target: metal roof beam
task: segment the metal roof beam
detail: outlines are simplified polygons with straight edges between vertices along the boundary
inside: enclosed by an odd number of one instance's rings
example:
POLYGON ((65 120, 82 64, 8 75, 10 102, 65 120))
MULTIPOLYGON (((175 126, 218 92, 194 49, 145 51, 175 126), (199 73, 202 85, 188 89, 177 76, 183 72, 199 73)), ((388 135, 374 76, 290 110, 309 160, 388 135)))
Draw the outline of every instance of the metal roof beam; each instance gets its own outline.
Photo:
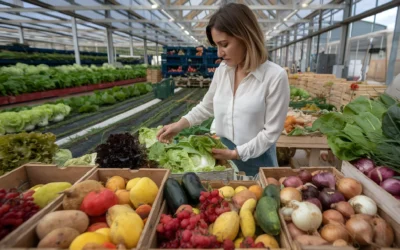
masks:
MULTIPOLYGON (((74 10, 70 11, 56 10, 66 15, 77 18, 78 19, 84 20, 83 24, 88 23, 86 22, 93 23, 93 21, 89 18, 83 15, 81 15, 74 13, 74 10)), ((24 0, 24 1, 41 7, 48 11, 56 7, 46 3, 36 0, 24 0)), ((111 25, 107 24, 98 24, 106 28, 116 28, 111 25)), ((140 18, 141 16, 135 13, 135 17, 140 18)), ((72 5, 73 6, 79 7, 83 7, 84 6, 72 5)), ((142 39, 144 38, 142 37, 136 36, 138 37, 142 39)), ((109 6, 114 6, 112 5, 106 5, 109 6)), ((110 1, 114 1, 112 0, 107 0, 110 1)), ((161 44, 165 44, 165 41, 164 43, 161 44)), ((55 9, 51 10, 54 11, 54 10, 55 9)), ((67 21, 70 22, 70 20, 67 21)))
MULTIPOLYGON (((91 19, 91 23, 118 23, 122 22, 122 23, 126 22, 141 23, 147 23, 151 24, 164 23, 172 22, 172 21, 168 19, 152 20, 143 20, 121 19, 105 18, 103 19, 91 19)), ((70 19, 48 20, 43 20, 21 19, 16 19, 12 20, 6 19, 0 19, 0 22, 5 23, 11 24, 20 23, 45 23, 58 24, 68 22, 70 21, 70 19)), ((183 23, 208 23, 209 19, 192 20, 188 20, 184 19, 185 20, 174 20, 173 22, 183 23)), ((283 20, 279 19, 258 19, 257 21, 260 23, 274 23, 283 22, 283 20)), ((290 20, 284 22, 286 23, 307 23, 311 21, 307 19, 300 19, 298 20, 290 20)), ((83 20, 77 20, 78 23, 87 23, 87 21, 83 20)), ((114 27, 111 29, 118 30, 118 28, 114 27)))
MULTIPOLYGON (((188 10, 192 11, 197 10, 197 11, 206 10, 217 10, 221 7, 217 5, 200 5, 192 6, 180 5, 158 6, 157 8, 153 8, 154 6, 150 5, 146 6, 142 5, 133 6, 117 5, 106 5, 90 6, 72 5, 70 6, 50 6, 47 8, 0 8, 0 12, 40 12, 63 11, 101 10, 146 10, 154 11, 157 10, 188 10)), ((253 10, 293 10, 293 4, 286 5, 249 5, 248 7, 253 10)), ((327 9, 343 9, 345 6, 342 4, 313 4, 305 7, 299 6, 298 5, 298 9, 308 9, 312 10, 327 9)))

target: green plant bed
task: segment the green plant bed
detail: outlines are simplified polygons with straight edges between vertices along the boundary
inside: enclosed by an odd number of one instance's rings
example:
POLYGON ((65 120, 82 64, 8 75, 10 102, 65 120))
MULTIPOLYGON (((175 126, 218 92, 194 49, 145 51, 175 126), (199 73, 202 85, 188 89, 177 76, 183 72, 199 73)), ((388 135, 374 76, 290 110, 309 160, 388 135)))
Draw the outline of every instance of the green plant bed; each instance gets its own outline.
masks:
POLYGON ((122 68, 117 68, 111 65, 105 64, 101 67, 98 67, 93 65, 89 67, 87 66, 73 65, 54 67, 43 65, 34 66, 18 63, 14 66, 0 68, 0 96, 14 96, 26 93, 40 92, 48 90, 61 89, 101 83, 106 82, 110 82, 146 77, 146 70, 144 66, 125 66, 122 68))
POLYGON ((149 93, 142 96, 137 97, 109 106, 102 107, 97 111, 93 113, 83 114, 77 114, 71 118, 47 128, 40 131, 44 132, 50 132, 54 134, 59 138, 65 137, 98 123, 117 115, 124 112, 141 105, 154 99, 153 93, 149 93))
POLYGON ((76 138, 68 143, 63 145, 61 147, 71 150, 73 156, 76 157, 83 155, 90 152, 99 144, 106 140, 110 134, 120 133, 127 132, 131 132, 133 127, 138 124, 141 124, 167 109, 171 109, 171 105, 175 107, 181 103, 175 102, 190 93, 194 94, 196 92, 193 90, 185 89, 168 98, 167 99, 152 106, 151 107, 123 120, 101 129, 93 131, 90 133, 82 137, 76 138))

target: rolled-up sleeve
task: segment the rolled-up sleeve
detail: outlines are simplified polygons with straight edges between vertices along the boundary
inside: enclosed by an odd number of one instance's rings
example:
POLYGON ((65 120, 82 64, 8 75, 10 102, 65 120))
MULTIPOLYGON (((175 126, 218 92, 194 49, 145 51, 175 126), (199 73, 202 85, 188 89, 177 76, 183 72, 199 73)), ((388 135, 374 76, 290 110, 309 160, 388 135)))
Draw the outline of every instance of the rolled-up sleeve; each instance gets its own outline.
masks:
POLYGON ((267 92, 266 101, 266 105, 265 124, 263 130, 258 133, 256 137, 252 139, 248 142, 241 145, 237 146, 238 153, 242 161, 246 161, 251 158, 255 158, 266 152, 278 139, 282 131, 288 109, 290 98, 290 91, 288 77, 285 71, 283 69, 277 77, 271 82, 267 92))
POLYGON ((186 119, 187 119, 191 127, 197 125, 201 124, 204 121, 214 116, 213 103, 214 96, 217 88, 220 71, 218 67, 214 74, 214 76, 209 88, 209 89, 200 103, 193 108, 192 108, 190 112, 184 116, 182 117, 186 119))

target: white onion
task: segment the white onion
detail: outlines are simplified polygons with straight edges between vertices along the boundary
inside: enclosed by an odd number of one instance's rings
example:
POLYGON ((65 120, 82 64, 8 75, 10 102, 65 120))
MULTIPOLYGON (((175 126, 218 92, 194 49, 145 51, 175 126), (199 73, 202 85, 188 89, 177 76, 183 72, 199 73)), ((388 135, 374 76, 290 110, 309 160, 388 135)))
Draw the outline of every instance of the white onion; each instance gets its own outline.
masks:
POLYGON ((293 210, 293 208, 289 207, 283 207, 281 210, 282 216, 283 214, 284 219, 286 222, 290 222, 291 221, 291 217, 293 210))
POLYGON ((313 232, 317 230, 321 224, 322 222, 322 215, 321 211, 315 204, 308 202, 301 202, 293 200, 290 203, 290 207, 294 208, 293 209, 292 216, 292 221, 295 225, 298 228, 306 232, 313 232))
POLYGON ((352 198, 348 201, 349 203, 353 208, 356 214, 361 214, 376 215, 378 210, 375 201, 368 197, 364 195, 358 195, 352 198))

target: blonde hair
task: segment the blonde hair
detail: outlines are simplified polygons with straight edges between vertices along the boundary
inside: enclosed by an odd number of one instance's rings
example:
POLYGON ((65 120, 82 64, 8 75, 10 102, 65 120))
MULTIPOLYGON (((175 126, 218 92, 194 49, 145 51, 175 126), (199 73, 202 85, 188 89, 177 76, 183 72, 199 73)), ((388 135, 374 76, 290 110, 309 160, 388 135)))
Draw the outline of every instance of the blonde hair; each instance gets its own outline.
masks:
POLYGON ((209 43, 213 46, 217 46, 216 45, 212 38, 211 29, 214 28, 219 31, 226 33, 231 36, 235 37, 242 41, 246 48, 246 54, 243 68, 247 72, 253 71, 268 59, 268 55, 267 50, 264 46, 264 36, 255 16, 249 7, 243 4, 230 3, 221 7, 217 12, 213 14, 206 28, 206 32, 209 43))

